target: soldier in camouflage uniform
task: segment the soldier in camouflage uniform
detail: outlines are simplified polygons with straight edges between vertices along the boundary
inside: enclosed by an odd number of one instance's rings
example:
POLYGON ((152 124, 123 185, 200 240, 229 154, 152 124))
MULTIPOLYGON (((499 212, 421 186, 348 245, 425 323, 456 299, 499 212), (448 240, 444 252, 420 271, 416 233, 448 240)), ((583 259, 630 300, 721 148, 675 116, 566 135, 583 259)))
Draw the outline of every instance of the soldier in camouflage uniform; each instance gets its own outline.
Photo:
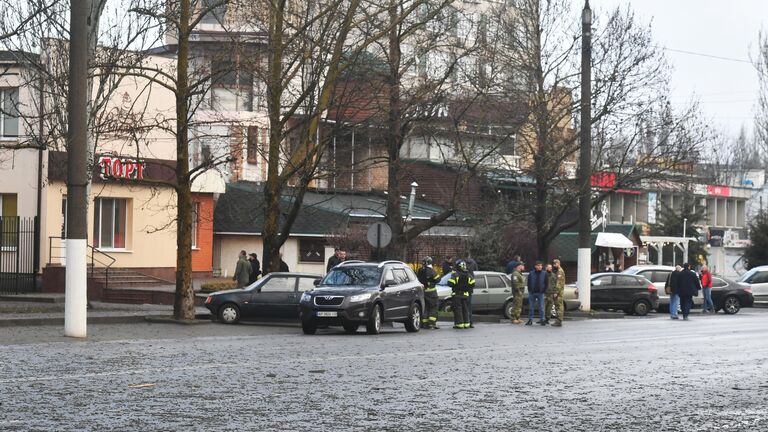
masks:
POLYGON ((562 321, 564 318, 564 290, 566 277, 558 259, 554 259, 553 262, 554 288, 553 293, 553 299, 557 314, 557 319, 553 326, 562 326, 562 321))
POLYGON ((512 324, 522 324, 522 320, 520 320, 521 311, 522 311, 523 296, 525 288, 525 279, 522 273, 524 269, 524 262, 517 262, 515 267, 510 276, 512 282, 513 296, 513 309, 510 317, 512 324))

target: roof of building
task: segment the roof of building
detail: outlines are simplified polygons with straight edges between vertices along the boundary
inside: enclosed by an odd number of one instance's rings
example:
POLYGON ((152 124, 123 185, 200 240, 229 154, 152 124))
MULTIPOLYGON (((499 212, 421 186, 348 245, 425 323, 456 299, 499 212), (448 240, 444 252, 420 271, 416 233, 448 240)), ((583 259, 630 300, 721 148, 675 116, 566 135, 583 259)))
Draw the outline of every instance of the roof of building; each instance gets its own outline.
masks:
MULTIPOLYGON (((291 229, 291 234, 298 236, 317 236, 330 234, 345 226, 351 219, 367 220, 383 219, 386 212, 386 196, 373 193, 329 192, 307 191, 304 196, 302 207, 291 229)), ((250 182, 228 183, 225 193, 220 196, 217 202, 214 215, 214 232, 219 233, 258 235, 262 231, 264 220, 264 210, 265 204, 262 185, 250 182)), ((426 219, 443 211, 442 207, 416 199, 412 216, 415 220, 426 219)), ((460 232, 433 230, 428 235, 467 235, 465 230, 460 232)), ((283 212, 283 218, 293 197, 289 195, 281 197, 283 212)), ((407 214, 408 198, 401 198, 401 209, 403 216, 407 214)))

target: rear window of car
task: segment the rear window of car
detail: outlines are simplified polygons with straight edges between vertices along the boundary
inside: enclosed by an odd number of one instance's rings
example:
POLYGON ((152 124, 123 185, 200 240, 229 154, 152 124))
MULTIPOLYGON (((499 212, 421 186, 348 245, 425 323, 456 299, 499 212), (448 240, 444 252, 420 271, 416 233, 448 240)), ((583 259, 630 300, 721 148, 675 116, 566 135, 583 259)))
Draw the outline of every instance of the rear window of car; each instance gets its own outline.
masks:
POLYGON ((764 283, 768 282, 768 271, 759 271, 753 276, 752 277, 749 282, 752 283, 764 283))
POLYGON ((595 286, 603 286, 612 285, 613 275, 604 275, 606 276, 601 276, 596 278, 592 280, 592 285, 595 286))
POLYGON ((486 277, 487 279, 488 287, 493 288, 505 288, 506 286, 503 279, 500 276, 496 275, 487 275, 486 277))
POLYGON ((399 269, 395 268, 397 269, 393 269, 393 274, 395 279, 398 284, 404 284, 409 282, 409 278, 408 275, 404 269, 399 269))
POLYGON ((642 273, 641 275, 647 278, 652 282, 656 283, 661 282, 665 283, 670 273, 672 273, 668 271, 658 270, 651 274, 647 273, 642 273))
POLYGON ((728 285, 724 280, 716 277, 713 277, 712 280, 712 284, 713 288, 722 287, 724 287, 728 285))
POLYGON ((485 276, 476 276, 475 279, 476 280, 475 287, 477 289, 483 289, 487 288, 487 286, 485 276))
POLYGON ((616 275, 615 284, 621 286, 626 286, 639 285, 642 283, 641 278, 628 275, 616 275))

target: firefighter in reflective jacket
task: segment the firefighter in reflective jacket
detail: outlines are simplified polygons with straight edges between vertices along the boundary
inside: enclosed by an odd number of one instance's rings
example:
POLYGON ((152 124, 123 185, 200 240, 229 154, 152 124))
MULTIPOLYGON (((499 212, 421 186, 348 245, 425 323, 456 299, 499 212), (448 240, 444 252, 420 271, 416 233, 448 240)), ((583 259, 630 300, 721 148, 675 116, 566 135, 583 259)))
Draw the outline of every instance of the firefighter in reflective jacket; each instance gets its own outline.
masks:
POLYGON ((475 281, 473 273, 469 272, 466 264, 463 260, 457 264, 457 270, 453 271, 447 282, 452 291, 454 322, 454 329, 466 329, 470 328, 469 311, 469 305, 468 303, 470 292, 475 286, 475 281))
POLYGON ((419 281, 424 287, 424 295, 425 307, 424 314, 422 318, 422 328, 427 329, 440 329, 437 327, 438 309, 438 298, 436 285, 439 280, 437 273, 433 268, 433 261, 431 257, 424 257, 423 264, 417 275, 419 281))

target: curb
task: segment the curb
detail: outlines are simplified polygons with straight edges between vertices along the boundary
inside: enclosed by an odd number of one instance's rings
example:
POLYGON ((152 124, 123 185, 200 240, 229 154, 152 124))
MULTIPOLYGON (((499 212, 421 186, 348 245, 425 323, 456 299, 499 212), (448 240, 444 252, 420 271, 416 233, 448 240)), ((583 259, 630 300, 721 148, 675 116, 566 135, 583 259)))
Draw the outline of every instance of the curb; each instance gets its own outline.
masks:
POLYGON ((36 296, 14 295, 0 295, 0 301, 11 302, 39 303, 64 303, 65 301, 64 296, 36 296))
MULTIPOLYGON (((0 320, 0 327, 31 326, 51 326, 55 325, 64 326, 64 317, 52 317, 50 318, 18 318, 4 319, 0 320)), ((87 317, 87 324, 123 324, 140 323, 146 321, 147 316, 143 315, 127 315, 123 316, 113 316, 87 317)))

